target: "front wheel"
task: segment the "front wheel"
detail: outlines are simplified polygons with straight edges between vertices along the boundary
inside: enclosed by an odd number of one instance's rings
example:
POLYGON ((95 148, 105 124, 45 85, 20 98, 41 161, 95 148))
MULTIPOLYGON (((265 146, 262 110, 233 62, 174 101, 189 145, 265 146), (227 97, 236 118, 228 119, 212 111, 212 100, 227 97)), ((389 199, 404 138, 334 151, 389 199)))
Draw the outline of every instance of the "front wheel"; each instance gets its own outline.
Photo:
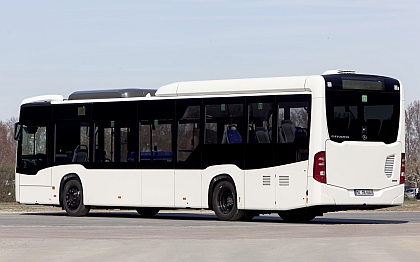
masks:
POLYGON ((64 193, 63 206, 66 212, 69 216, 84 216, 88 214, 90 210, 89 208, 84 205, 83 200, 83 190, 80 181, 73 179, 72 179, 65 184, 63 192, 64 193))
POLYGON ((222 181, 216 185, 212 195, 212 199, 213 209, 217 217, 221 220, 233 221, 240 220, 245 216, 244 210, 239 210, 237 207, 237 196, 235 188, 233 184, 229 181, 222 181))

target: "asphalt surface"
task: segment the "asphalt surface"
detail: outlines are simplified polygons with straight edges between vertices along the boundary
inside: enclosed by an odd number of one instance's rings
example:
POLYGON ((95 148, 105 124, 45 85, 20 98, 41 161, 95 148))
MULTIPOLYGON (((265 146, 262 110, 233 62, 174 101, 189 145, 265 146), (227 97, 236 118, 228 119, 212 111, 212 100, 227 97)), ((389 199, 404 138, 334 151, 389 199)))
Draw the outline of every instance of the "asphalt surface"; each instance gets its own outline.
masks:
POLYGON ((304 224, 291 224, 283 222, 277 215, 266 215, 254 218, 251 222, 229 222, 219 221, 213 213, 196 211, 184 211, 160 213, 153 218, 142 218, 135 212, 93 212, 85 217, 69 217, 63 212, 21 213, 0 213, 0 261, 151 261, 296 261, 300 260, 315 261, 399 261, 417 259, 420 254, 420 212, 344 212, 327 214, 304 224))

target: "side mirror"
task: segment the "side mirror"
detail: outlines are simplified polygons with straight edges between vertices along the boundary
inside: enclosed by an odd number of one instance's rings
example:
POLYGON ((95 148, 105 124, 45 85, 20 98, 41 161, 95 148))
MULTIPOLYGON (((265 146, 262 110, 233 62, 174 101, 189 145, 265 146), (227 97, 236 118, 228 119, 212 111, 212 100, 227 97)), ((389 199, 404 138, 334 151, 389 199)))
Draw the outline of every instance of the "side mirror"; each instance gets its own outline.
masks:
POLYGON ((20 140, 21 135, 22 131, 22 125, 19 124, 19 122, 16 122, 15 125, 14 134, 14 138, 16 141, 20 140))

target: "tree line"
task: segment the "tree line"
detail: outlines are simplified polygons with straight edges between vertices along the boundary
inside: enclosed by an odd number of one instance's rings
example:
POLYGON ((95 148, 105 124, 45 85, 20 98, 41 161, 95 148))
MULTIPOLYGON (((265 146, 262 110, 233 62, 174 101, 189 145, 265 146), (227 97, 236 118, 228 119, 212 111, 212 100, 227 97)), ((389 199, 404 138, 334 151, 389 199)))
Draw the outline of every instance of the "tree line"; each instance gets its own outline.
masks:
POLYGON ((406 166, 405 170, 406 180, 406 185, 409 186, 418 188, 420 185, 420 101, 416 100, 408 105, 405 112, 405 128, 406 128, 405 132, 406 138, 405 137, 406 157, 406 166))
POLYGON ((14 139, 14 125, 17 120, 14 116, 8 120, 4 121, 0 121, 0 202, 11 201, 15 200, 14 186, 15 174, 14 176, 15 166, 16 146, 16 142, 14 139))
MULTIPOLYGON (((420 101, 416 100, 407 106, 405 112, 405 132, 406 162, 405 174, 407 186, 416 187, 420 187, 420 101)), ((14 125, 17 119, 13 117, 5 121, 0 121, 0 140, 1 144, 0 149, 0 202, 11 201, 15 201, 14 188, 14 180, 16 148, 16 142, 14 139, 14 125)))

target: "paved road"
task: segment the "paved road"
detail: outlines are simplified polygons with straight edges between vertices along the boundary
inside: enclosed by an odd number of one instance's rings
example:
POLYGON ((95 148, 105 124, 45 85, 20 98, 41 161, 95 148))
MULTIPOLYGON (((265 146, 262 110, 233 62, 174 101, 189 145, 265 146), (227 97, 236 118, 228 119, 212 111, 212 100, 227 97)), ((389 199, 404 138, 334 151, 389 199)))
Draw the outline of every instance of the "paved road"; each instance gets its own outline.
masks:
POLYGON ((218 221, 212 213, 204 212, 182 212, 160 213, 152 219, 141 218, 134 212, 94 212, 86 217, 75 218, 66 216, 64 212, 44 213, 0 213, 0 261, 151 261, 296 261, 300 260, 315 261, 398 261, 418 259, 420 254, 420 212, 353 212, 331 213, 306 224, 285 224, 277 215, 266 215, 255 218, 250 222, 228 222, 218 221))

